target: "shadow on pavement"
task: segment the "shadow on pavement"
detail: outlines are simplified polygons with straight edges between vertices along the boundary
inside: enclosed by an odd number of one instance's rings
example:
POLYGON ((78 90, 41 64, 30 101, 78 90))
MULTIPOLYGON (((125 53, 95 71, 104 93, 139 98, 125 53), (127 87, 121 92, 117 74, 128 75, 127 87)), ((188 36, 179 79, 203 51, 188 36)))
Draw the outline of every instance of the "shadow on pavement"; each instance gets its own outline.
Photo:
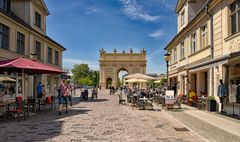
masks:
POLYGON ((182 107, 180 108, 166 109, 166 108, 164 109, 168 111, 179 112, 183 112, 191 109, 188 108, 186 107, 182 107))
POLYGON ((20 120, 22 121, 18 122, 15 120, 4 121, 0 122, 0 141, 5 141, 3 142, 12 141, 24 141, 28 142, 37 141, 46 141, 58 136, 63 133, 65 133, 61 131, 63 126, 64 120, 64 119, 68 118, 68 122, 73 121, 77 118, 70 118, 79 114, 83 115, 88 114, 88 112, 93 110, 84 109, 80 109, 79 107, 76 109, 70 109, 66 115, 65 111, 64 109, 62 115, 59 115, 57 111, 51 111, 39 113, 39 114, 35 116, 31 116, 25 120, 20 120))
POLYGON ((80 98, 80 102, 97 102, 95 103, 100 102, 105 102, 110 100, 107 99, 96 99, 88 98, 88 100, 86 100, 82 98, 80 98))

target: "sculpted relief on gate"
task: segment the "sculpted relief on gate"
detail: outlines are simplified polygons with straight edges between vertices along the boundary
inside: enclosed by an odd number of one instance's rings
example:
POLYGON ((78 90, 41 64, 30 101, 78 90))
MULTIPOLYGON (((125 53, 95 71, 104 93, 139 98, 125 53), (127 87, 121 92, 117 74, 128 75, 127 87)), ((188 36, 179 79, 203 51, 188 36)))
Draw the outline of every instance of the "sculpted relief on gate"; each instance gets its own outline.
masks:
POLYGON ((146 73, 146 61, 147 63, 146 56, 146 52, 144 48, 140 53, 134 53, 132 49, 128 52, 123 51, 120 53, 119 54, 115 48, 112 53, 106 53, 104 49, 101 49, 100 52, 99 67, 100 65, 100 76, 99 85, 103 88, 107 88, 109 84, 110 84, 115 87, 119 87, 117 85, 118 77, 118 73, 123 70, 128 72, 128 74, 141 73, 146 73))

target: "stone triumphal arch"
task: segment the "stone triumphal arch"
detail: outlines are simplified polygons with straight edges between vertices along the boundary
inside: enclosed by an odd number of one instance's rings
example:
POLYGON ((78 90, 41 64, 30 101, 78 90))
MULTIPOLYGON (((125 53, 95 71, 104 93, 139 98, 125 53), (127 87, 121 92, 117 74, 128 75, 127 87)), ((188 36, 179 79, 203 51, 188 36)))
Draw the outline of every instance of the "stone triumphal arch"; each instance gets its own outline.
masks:
POLYGON ((122 71, 126 71, 129 73, 127 74, 141 73, 145 74, 146 72, 146 61, 147 63, 146 57, 146 53, 145 49, 141 49, 143 50, 139 53, 134 53, 132 49, 128 52, 123 51, 120 53, 117 52, 115 48, 112 53, 105 53, 107 52, 103 49, 101 49, 100 52, 100 57, 99 61, 100 69, 100 76, 99 85, 103 88, 107 88, 109 84, 110 84, 115 87, 117 87, 118 75, 119 72, 122 71))

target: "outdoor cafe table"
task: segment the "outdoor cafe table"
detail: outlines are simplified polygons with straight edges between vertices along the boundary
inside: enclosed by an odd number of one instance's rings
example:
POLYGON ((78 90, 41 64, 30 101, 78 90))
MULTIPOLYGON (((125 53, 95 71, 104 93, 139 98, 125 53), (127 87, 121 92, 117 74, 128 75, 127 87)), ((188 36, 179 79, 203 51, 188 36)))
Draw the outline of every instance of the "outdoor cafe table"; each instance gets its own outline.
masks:
POLYGON ((148 98, 144 97, 143 98, 139 98, 139 102, 140 102, 142 108, 145 110, 148 105, 151 105, 149 104, 150 102, 149 103, 148 98))
POLYGON ((0 105, 1 110, 2 109, 6 108, 6 118, 8 118, 9 113, 9 109, 11 105, 16 105, 16 102, 14 101, 8 101, 4 102, 1 102, 0 105))
POLYGON ((175 101, 177 100, 173 99, 165 99, 165 107, 168 109, 173 109, 175 105, 175 101))

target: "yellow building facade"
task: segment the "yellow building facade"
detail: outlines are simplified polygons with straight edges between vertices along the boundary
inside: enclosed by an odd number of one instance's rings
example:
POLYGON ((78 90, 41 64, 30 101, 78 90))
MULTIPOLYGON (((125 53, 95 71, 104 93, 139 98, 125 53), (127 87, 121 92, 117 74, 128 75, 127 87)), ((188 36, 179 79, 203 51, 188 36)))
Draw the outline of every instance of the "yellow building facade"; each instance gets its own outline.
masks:
MULTIPOLYGON (((43 0, 0 0, 0 60, 15 59, 13 58, 23 57, 38 61, 53 67, 60 69, 62 68, 62 52, 66 49, 61 45, 46 35, 46 16, 50 15, 50 14, 43 0)), ((47 74, 41 75, 25 75, 25 76, 13 73, 11 74, 4 72, 1 76, 9 76, 15 78, 17 81, 17 87, 22 89, 16 89, 16 93, 15 95, 24 97, 36 95, 36 86, 40 81, 44 85, 48 95, 56 95, 56 88, 59 84, 60 76, 47 74)))
MULTIPOLYGON (((169 79, 168 81, 170 88, 176 88, 177 94, 187 94, 191 90, 197 93, 198 95, 203 94, 207 94, 207 96, 214 96, 218 103, 219 112, 221 107, 220 101, 217 95, 218 91, 219 80, 222 79, 227 88, 227 95, 224 101, 223 110, 230 114, 233 113, 233 105, 239 106, 240 104, 240 87, 237 87, 236 94, 235 93, 236 100, 233 104, 230 97, 231 81, 240 86, 240 57, 239 59, 240 51, 240 43, 239 45, 240 37, 240 17, 238 16, 240 8, 240 0, 179 0, 176 9, 178 25, 177 29, 178 33, 165 48, 166 51, 171 54, 169 69, 169 79)), ((235 107, 234 110, 235 114, 239 114, 239 107, 235 107)))

